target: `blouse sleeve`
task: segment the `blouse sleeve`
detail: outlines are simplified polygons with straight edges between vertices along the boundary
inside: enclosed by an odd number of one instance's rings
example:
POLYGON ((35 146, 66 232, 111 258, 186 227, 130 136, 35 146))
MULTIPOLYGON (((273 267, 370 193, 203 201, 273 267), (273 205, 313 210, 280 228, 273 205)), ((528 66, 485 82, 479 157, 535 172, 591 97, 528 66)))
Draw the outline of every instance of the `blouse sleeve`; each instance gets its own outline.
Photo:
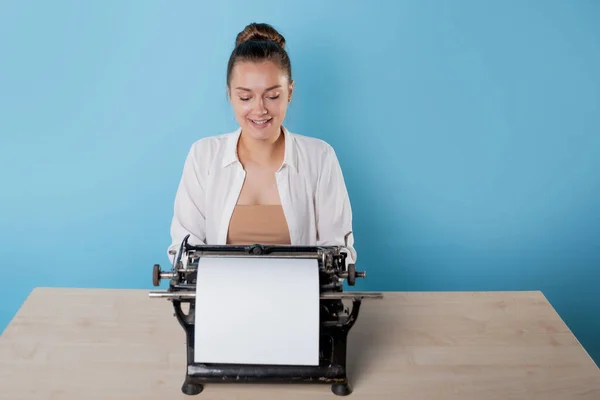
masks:
POLYGON ((322 167, 320 173, 316 193, 316 213, 317 235, 317 244, 322 246, 331 245, 345 246, 347 251, 347 264, 356 263, 357 255, 354 246, 354 236, 352 230, 352 212, 349 197, 340 164, 334 150, 331 146, 327 146, 322 167))
POLYGON ((183 170, 175 197, 174 204, 174 210, 170 228, 171 240, 171 244, 168 248, 168 254, 171 261, 172 262, 185 236, 190 235, 187 241, 191 244, 205 244, 206 238, 205 199, 206 169, 200 164, 201 156, 199 153, 199 147, 200 143, 195 143, 191 148, 184 163, 183 170))

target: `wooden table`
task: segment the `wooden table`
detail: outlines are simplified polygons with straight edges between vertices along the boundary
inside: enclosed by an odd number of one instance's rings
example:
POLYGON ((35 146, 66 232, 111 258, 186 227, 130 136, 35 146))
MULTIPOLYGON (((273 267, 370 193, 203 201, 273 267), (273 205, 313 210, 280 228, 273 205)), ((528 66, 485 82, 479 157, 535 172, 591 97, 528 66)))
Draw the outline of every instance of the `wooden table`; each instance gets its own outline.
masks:
MULTIPOLYGON (((474 293, 405 293, 385 292, 383 300, 365 300, 358 320, 349 337, 349 375, 353 382, 354 392, 348 399, 466 400, 553 399, 600 399, 600 371, 542 294, 538 292, 474 293)), ((173 316, 171 303, 163 299, 149 299, 145 290, 58 289, 39 288, 34 290, 0 338, 0 398, 13 400, 26 399, 44 400, 171 399, 286 399, 342 399, 331 393, 329 385, 208 385, 200 395, 189 397, 180 392, 185 370, 185 349, 184 332, 173 316)))

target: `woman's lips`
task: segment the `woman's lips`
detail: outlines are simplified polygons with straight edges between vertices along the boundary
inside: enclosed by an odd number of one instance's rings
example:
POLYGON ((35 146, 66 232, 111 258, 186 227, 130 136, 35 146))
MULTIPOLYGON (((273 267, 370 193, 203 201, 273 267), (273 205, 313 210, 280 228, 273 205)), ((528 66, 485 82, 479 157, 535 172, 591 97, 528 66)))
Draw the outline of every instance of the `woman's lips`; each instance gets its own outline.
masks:
POLYGON ((249 119, 249 120, 253 127, 255 127, 257 129, 264 129, 271 125, 272 118, 264 119, 265 118, 261 119, 249 119))

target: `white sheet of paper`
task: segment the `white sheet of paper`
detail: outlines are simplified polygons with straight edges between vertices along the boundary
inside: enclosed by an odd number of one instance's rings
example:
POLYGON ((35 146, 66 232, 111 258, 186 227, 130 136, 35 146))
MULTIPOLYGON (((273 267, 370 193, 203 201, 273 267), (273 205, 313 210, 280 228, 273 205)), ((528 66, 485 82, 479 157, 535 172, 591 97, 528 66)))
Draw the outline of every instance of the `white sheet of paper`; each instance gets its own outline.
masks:
POLYGON ((204 258, 199 260, 196 294, 195 329, 195 363, 217 363, 291 365, 319 365, 319 280, 318 261, 309 259, 239 258, 204 258))

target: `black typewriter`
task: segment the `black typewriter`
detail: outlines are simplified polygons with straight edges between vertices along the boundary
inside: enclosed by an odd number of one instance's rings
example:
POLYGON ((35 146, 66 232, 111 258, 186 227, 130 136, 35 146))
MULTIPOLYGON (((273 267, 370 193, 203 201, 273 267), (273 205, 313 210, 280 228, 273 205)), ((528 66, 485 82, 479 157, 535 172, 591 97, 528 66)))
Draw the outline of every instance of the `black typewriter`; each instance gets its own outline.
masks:
POLYGON ((152 278, 154 286, 159 286, 162 279, 169 279, 169 288, 163 291, 151 291, 149 295, 154 298, 166 298, 172 302, 176 319, 184 329, 186 335, 187 355, 187 369, 181 391, 188 395, 196 395, 201 393, 206 383, 301 383, 330 384, 333 393, 341 396, 350 394, 352 390, 347 374, 346 359, 348 334, 358 317, 362 299, 367 298, 383 298, 382 293, 368 292, 343 292, 344 281, 353 287, 357 278, 366 278, 365 272, 356 271, 354 264, 347 264, 346 259, 347 255, 343 246, 335 246, 247 245, 190 245, 187 236, 182 242, 178 252, 174 257, 171 272, 162 271, 159 264, 154 265, 152 278), (194 363, 195 304, 197 268, 198 262, 202 257, 239 257, 308 258, 318 260, 319 270, 320 292, 319 366, 226 364, 214 363, 194 363), (345 307, 344 299, 348 300, 352 307, 345 307))

